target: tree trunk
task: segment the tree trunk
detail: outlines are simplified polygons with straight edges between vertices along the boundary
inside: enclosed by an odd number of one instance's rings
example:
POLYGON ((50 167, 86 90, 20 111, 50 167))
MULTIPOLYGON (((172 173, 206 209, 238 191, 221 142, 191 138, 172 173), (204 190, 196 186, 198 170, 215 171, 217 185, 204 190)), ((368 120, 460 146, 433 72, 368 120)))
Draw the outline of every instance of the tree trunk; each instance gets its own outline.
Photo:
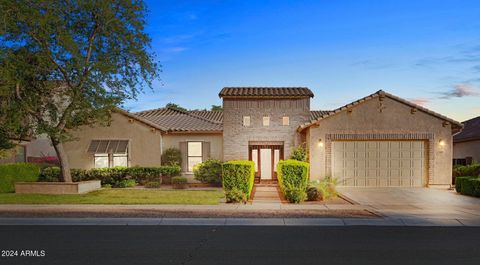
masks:
POLYGON ((52 140, 52 143, 55 150, 60 163, 61 170, 61 174, 64 182, 68 182, 69 183, 73 182, 72 179, 67 155, 65 151, 62 143, 58 141, 52 140))

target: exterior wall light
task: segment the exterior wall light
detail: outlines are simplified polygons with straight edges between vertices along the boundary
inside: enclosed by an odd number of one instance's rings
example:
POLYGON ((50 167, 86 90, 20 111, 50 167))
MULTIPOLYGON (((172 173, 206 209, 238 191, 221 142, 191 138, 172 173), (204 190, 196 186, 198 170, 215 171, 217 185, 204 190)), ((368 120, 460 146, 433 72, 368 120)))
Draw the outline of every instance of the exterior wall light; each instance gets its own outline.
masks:
POLYGON ((319 147, 323 147, 324 146, 324 142, 323 144, 322 139, 319 139, 318 141, 318 145, 319 147))
POLYGON ((439 146, 444 147, 446 144, 444 140, 440 140, 439 142, 439 146))

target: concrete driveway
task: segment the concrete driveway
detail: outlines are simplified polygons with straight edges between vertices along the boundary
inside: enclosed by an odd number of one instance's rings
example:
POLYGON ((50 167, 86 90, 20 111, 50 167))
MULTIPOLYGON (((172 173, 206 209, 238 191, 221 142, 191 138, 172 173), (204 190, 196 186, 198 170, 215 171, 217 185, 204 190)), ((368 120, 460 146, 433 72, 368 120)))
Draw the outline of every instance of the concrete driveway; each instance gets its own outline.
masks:
POLYGON ((425 222, 447 220, 460 222, 466 225, 480 225, 480 198, 471 197, 458 194, 454 191, 429 188, 398 188, 392 187, 386 188, 338 187, 338 191, 344 196, 361 205, 366 206, 373 211, 382 215, 388 218, 399 218, 413 222, 425 222))

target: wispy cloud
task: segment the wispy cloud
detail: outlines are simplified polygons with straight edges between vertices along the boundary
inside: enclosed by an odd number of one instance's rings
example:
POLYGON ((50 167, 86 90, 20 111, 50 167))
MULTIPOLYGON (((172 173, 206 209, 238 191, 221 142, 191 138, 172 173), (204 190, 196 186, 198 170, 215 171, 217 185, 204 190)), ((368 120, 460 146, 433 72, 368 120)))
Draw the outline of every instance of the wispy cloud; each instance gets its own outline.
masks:
POLYGON ((425 107, 431 100, 426 98, 412 98, 408 100, 415 104, 421 106, 425 107))
POLYGON ((183 47, 169 47, 171 48, 167 48, 160 50, 164 53, 179 53, 184 51, 188 49, 189 48, 183 47))
POLYGON ((442 99, 458 98, 470 96, 478 96, 480 95, 479 88, 475 86, 468 84, 458 84, 448 91, 439 93, 443 96, 439 97, 442 99))

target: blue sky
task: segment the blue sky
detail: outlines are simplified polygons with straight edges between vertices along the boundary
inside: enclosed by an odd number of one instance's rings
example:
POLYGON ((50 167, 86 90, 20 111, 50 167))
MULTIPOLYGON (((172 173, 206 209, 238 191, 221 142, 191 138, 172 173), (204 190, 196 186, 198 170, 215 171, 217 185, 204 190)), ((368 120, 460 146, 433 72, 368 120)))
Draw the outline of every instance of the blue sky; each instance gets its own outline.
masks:
POLYGON ((163 67, 160 81, 154 82, 154 91, 148 90, 136 100, 125 103, 125 108, 134 111, 160 107, 171 101, 188 108, 208 108, 213 104, 222 104, 217 94, 223 86, 308 86, 315 94, 312 103, 312 109, 333 109, 381 89, 423 105, 428 108, 461 121, 480 115, 480 1, 258 1, 147 1, 149 11, 147 31, 153 39, 152 47, 163 67))

